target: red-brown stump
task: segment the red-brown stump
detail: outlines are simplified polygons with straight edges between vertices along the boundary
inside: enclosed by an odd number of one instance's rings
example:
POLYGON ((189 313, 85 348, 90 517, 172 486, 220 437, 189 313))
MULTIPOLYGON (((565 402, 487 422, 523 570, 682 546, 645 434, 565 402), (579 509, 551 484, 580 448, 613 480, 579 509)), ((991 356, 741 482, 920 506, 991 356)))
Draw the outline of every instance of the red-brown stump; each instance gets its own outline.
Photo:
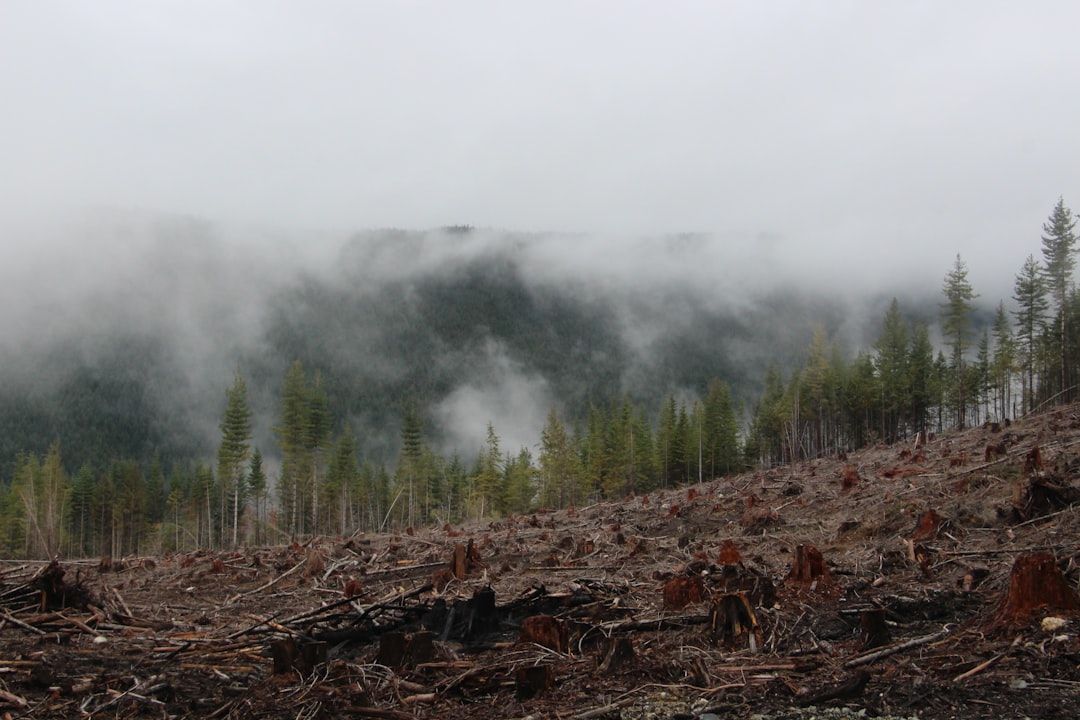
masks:
POLYGON ((567 653, 569 646, 569 637, 567 623, 561 620, 547 615, 538 615, 525 618, 522 624, 518 643, 534 643, 561 653, 567 653))
POLYGON ((798 545, 795 549, 795 555, 788 579, 794 582, 809 585, 814 583, 825 584, 830 583, 831 579, 822 554, 814 545, 798 545))
POLYGON ((701 576, 691 575, 681 575, 673 578, 666 583, 663 590, 664 602, 664 610, 678 611, 691 604, 699 603, 703 600, 705 593, 704 584, 701 576))
POLYGON ((935 511, 931 509, 925 512, 921 515, 917 526, 910 536, 913 540, 920 540, 933 538, 937 536, 943 525, 947 520, 935 511))
POLYGON ((1011 573, 1009 587, 992 624, 996 628, 1014 628, 1028 622, 1036 611, 1071 616, 1080 615, 1080 598, 1061 572, 1052 554, 1043 552, 1017 556, 1011 573))
POLYGON ((731 539, 727 539, 722 544, 719 553, 718 561, 720 565, 728 566, 729 565, 737 565, 741 559, 741 555, 739 549, 731 539))

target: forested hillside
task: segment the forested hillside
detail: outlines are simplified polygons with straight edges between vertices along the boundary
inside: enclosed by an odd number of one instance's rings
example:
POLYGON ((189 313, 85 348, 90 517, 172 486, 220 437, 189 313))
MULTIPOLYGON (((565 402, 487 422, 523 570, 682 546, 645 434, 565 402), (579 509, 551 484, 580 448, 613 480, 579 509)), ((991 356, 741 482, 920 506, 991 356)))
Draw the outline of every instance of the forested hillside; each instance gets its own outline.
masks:
POLYGON ((484 232, 458 226, 430 232, 377 231, 325 243, 323 257, 303 262, 282 243, 238 245, 204 222, 173 218, 98 218, 81 232, 115 252, 109 266, 79 266, 89 275, 62 294, 35 299, 1 347, 5 373, 0 390, 0 505, 3 551, 11 554, 104 553, 236 543, 371 527, 410 526, 571 505, 843 450, 955 425, 1013 416, 1044 402, 1068 399, 1080 346, 1080 301, 1072 285, 1073 214, 1059 201, 1013 288, 974 288, 961 256, 925 284, 824 293, 814 283, 750 283, 738 265, 702 268, 706 240, 692 236, 649 240, 650 272, 624 277, 616 246, 591 247, 589 238, 484 232), (568 247, 594 258, 579 269, 564 258, 568 247))

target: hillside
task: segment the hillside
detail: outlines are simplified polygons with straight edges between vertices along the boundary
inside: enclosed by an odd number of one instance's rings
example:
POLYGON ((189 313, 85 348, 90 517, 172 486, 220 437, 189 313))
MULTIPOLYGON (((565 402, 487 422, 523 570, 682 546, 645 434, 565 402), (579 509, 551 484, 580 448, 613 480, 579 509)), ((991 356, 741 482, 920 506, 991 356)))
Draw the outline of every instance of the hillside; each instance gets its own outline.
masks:
MULTIPOLYGON (((666 397, 700 398, 714 377, 728 382, 736 402, 750 409, 760 395, 766 366, 790 369, 802 363, 816 323, 848 353, 869 347, 892 296, 900 297, 908 320, 938 318, 937 267, 918 283, 893 279, 824 290, 755 246, 712 238, 648 238, 616 242, 600 238, 452 229, 441 231, 372 231, 352 235, 278 238, 272 233, 240 233, 191 218, 118 213, 94 217, 56 231, 59 239, 26 237, 42 247, 37 263, 20 268, 20 276, 64 278, 20 293, 21 277, 5 285, 7 329, 0 341, 0 476, 9 483, 18 452, 42 455, 59 438, 69 473, 89 462, 98 472, 120 458, 148 465, 156 450, 167 468, 214 457, 225 391, 238 371, 246 378, 255 415, 255 442, 269 459, 277 453, 273 433, 285 371, 295 359, 324 377, 337 432, 350 423, 363 458, 390 464, 397 454, 400 418, 407 403, 420 403, 436 451, 472 457, 492 422, 511 450, 536 444, 546 413, 557 404, 573 420, 583 420, 591 403, 604 407, 625 393, 655 414, 666 397)), ((976 328, 988 323, 985 307, 974 317, 976 328)))
POLYGON ((3 702, 14 717, 274 717, 703 718, 726 716, 800 717, 801 706, 865 708, 867 714, 951 718, 1073 718, 1080 677, 1079 582, 1080 406, 1068 406, 1003 427, 988 426, 932 437, 920 445, 880 446, 830 458, 587 507, 515 517, 484 525, 420 529, 413 534, 321 538, 299 545, 83 562, 6 564, 0 572, 3 702), (1025 580, 1014 567, 1038 572, 1025 580))

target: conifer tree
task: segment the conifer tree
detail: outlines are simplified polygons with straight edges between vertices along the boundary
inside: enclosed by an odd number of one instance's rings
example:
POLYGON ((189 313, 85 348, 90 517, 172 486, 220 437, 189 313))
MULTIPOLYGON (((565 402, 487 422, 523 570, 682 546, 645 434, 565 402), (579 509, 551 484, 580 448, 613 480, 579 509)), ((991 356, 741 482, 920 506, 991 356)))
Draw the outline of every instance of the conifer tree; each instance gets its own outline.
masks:
POLYGON ((1024 412, 1030 412, 1035 407, 1035 369, 1037 364, 1038 350, 1042 330, 1045 326, 1049 304, 1046 282, 1033 256, 1029 255, 1015 280, 1013 299, 1018 303, 1018 309, 1013 313, 1016 320, 1020 345, 1022 384, 1022 402, 1024 412))
POLYGON ((579 456, 575 453, 572 439, 558 416, 556 409, 553 405, 541 435, 541 450, 539 458, 541 484, 539 496, 539 501, 542 506, 561 508, 576 504, 579 500, 581 476, 581 465, 579 456))
POLYGON ((951 351, 951 369, 953 374, 954 410, 958 427, 964 428, 968 401, 967 388, 968 379, 966 370, 965 355, 971 343, 973 300, 976 296, 967 278, 967 268, 958 253, 953 267, 946 276, 943 286, 946 302, 942 304, 942 330, 951 351))
POLYGON ((925 321, 916 322, 913 330, 908 363, 910 375, 911 396, 910 401, 910 420, 913 431, 917 433, 926 431, 930 412, 932 408, 941 404, 938 381, 934 364, 934 349, 930 339, 929 328, 925 321))
POLYGON ((1007 418, 1010 414, 1009 410, 1012 400, 1013 375, 1016 365, 1016 346, 1003 300, 999 305, 993 327, 994 348, 991 366, 992 383, 995 395, 994 413, 1000 418, 1007 418))
POLYGON ((1074 230, 1077 221, 1072 213, 1060 197, 1047 222, 1043 224, 1042 250, 1047 288, 1057 314, 1056 322, 1057 374, 1056 392, 1062 394, 1061 399, 1066 400, 1070 397, 1069 388, 1071 380, 1069 369, 1068 338, 1069 333, 1067 303, 1072 286, 1072 278, 1075 265, 1076 237, 1074 230))
POLYGON ((909 337, 908 328, 901 314, 898 300, 894 297, 884 318, 882 330, 875 343, 875 362, 880 383, 882 407, 881 406, 882 438, 887 442, 894 442, 899 438, 901 421, 906 420, 911 397, 909 355, 909 337))
POLYGON ((230 501, 223 504, 222 526, 231 516, 231 543, 233 547, 237 546, 239 522, 242 506, 246 500, 246 484, 252 434, 252 412, 248 403, 246 385, 242 376, 237 372, 232 386, 227 390, 224 415, 219 427, 222 434, 218 452, 218 465, 217 476, 223 497, 230 501))
POLYGON ((262 527, 264 519, 264 505, 268 489, 267 477, 263 467, 262 452, 256 447, 251 456, 247 480, 247 485, 255 504, 255 545, 261 545, 264 541, 262 535, 262 527))

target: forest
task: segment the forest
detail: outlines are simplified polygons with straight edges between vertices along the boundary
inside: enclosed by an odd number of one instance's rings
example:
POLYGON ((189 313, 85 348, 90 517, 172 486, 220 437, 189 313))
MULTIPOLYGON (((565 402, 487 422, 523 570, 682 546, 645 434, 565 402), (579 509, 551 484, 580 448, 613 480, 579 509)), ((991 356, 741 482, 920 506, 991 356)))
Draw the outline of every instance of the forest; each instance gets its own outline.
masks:
MULTIPOLYGON (((995 304, 975 291, 962 256, 944 271, 938 297, 886 298, 867 345, 854 348, 840 336, 844 307, 821 298, 779 293, 727 315, 694 303, 670 304, 662 297, 627 316, 616 300, 528 278, 516 252, 535 239, 508 237, 502 252, 373 283, 393 259, 420 254, 421 236, 403 231, 356 236, 338 260, 342 276, 330 282, 312 273, 269 291, 258 344, 238 346, 212 400, 189 400, 186 412, 166 401, 171 391, 188 386, 182 358, 165 338, 131 324, 96 338, 61 338, 0 391, 0 556, 33 558, 129 555, 283 542, 295 538, 448 524, 585 504, 913 437, 1022 415, 1047 404, 1075 401, 1075 358, 1080 357, 1080 294, 1075 290, 1076 218, 1061 198, 1042 227, 1042 242, 1017 270, 1013 288, 995 304), (512 408, 486 418, 486 435, 479 447, 462 446, 449 408, 465 389, 491 381, 546 390, 526 397, 548 400, 539 437, 507 441, 512 408), (626 338, 627 321, 654 327, 648 353, 640 353, 626 338), (192 421, 191 406, 213 416, 212 427, 192 421)), ((447 228, 443 242, 468 244, 471 228, 447 228)))

